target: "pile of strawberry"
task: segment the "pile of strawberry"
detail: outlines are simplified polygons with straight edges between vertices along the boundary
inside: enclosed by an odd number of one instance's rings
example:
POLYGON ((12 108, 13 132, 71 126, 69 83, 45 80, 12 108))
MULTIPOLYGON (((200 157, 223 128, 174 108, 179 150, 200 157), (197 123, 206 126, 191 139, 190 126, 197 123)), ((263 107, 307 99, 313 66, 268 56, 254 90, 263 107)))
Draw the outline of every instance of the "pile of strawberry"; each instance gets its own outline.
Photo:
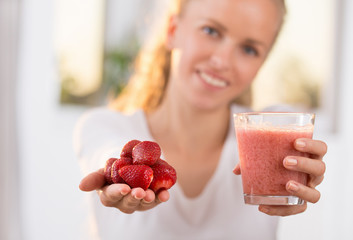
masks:
POLYGON ((148 141, 132 140, 125 144, 122 150, 119 158, 111 158, 106 161, 104 171, 105 179, 108 184, 119 183, 123 183, 128 184, 131 188, 135 188, 139 187, 145 190, 150 189, 157 193, 162 190, 171 188, 175 183, 177 178, 175 169, 165 161, 161 159, 161 148, 156 142, 148 141))

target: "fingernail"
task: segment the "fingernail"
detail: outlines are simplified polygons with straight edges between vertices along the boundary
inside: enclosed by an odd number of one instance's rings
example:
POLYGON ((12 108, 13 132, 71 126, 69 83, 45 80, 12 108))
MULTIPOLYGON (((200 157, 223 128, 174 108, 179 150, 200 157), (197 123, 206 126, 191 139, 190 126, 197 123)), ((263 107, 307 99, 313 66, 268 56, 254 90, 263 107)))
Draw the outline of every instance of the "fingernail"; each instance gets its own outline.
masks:
POLYGON ((144 199, 142 199, 143 202, 149 204, 147 203, 151 203, 153 200, 148 201, 144 199))
POLYGON ((300 140, 299 140, 295 142, 297 143, 296 144, 297 146, 302 148, 306 146, 306 143, 304 141, 300 140))
POLYGON ((135 199, 140 200, 144 198, 145 197, 140 195, 142 194, 133 194, 135 199), (139 195, 139 196, 138 197, 138 195, 139 195))
POLYGON ((293 166, 297 165, 297 159, 293 158, 286 158, 285 161, 286 165, 293 166))
POLYGON ((287 189, 288 187, 288 190, 295 192, 299 190, 299 188, 298 184, 291 182, 289 183, 287 189))
POLYGON ((124 195, 124 196, 128 194, 128 192, 126 191, 121 191, 121 194, 124 195))

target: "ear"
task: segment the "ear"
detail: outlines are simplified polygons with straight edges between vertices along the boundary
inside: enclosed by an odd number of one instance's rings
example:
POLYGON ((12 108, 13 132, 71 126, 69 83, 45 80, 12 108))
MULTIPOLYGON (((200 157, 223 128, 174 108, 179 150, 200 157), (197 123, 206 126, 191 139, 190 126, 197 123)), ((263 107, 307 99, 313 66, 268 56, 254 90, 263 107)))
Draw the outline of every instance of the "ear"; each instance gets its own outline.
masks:
POLYGON ((175 46, 176 33, 179 20, 178 16, 174 15, 171 15, 168 21, 167 31, 166 46, 168 50, 171 50, 176 47, 175 46))

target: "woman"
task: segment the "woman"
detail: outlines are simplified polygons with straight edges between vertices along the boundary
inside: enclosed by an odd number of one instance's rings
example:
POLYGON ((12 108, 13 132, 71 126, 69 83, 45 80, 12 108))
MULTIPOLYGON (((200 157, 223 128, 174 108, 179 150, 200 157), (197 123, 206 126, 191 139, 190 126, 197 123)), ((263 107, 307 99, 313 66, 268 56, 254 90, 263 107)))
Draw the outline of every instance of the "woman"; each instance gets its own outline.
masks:
MULTIPOLYGON (((254 78, 271 50, 282 25, 285 12, 284 1, 278 0, 176 0, 168 20, 164 38, 156 39, 153 51, 147 47, 140 57, 136 72, 123 93, 112 106, 113 110, 99 109, 88 112, 80 121, 75 133, 77 153, 87 172, 98 170, 87 175, 80 183, 80 189, 84 191, 97 190, 99 198, 93 195, 94 211, 98 234, 103 239, 251 239, 275 239, 278 218, 269 215, 287 216, 305 211, 307 204, 296 206, 259 206, 258 210, 243 203, 240 179, 232 173, 241 174, 237 162, 236 143, 231 118, 233 112, 250 111, 245 106, 234 104, 246 95, 254 78), (163 158, 177 170, 178 183, 168 191, 162 191, 157 196, 150 190, 145 191, 140 188, 131 189, 127 184, 114 184, 106 187, 103 172, 104 161, 111 157, 118 156, 123 144, 132 139, 157 141, 163 150, 163 158)), ((321 195, 315 188, 323 179, 325 164, 321 161, 326 152, 326 144, 318 140, 304 139, 296 139, 296 150, 309 153, 312 158, 296 158, 297 162, 284 159, 283 164, 288 169, 308 173, 310 177, 308 187, 290 180, 286 186, 289 192, 309 202, 316 203, 321 195)))

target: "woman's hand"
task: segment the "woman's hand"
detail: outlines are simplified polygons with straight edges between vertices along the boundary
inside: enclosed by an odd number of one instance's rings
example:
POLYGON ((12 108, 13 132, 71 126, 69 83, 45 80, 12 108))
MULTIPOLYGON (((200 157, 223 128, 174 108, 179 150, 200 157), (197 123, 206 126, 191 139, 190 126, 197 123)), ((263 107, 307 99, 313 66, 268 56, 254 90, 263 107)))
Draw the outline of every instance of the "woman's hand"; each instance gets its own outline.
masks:
MULTIPOLYGON (((303 138, 295 140, 295 147, 298 151, 308 153, 310 157, 288 156, 283 160, 284 167, 290 170, 307 173, 309 176, 307 186, 306 186, 294 181, 289 181, 286 185, 287 191, 296 196, 304 200, 304 205, 284 206, 262 205, 259 206, 259 210, 269 215, 285 216, 292 215, 304 212, 307 207, 307 202, 315 203, 319 201, 320 197, 320 192, 314 188, 323 181, 326 167, 324 162, 322 160, 327 151, 327 145, 322 141, 303 138)), ((237 175, 241 174, 240 167, 238 164, 233 171, 237 175)))
POLYGON ((150 209, 156 206, 162 202, 166 202, 169 198, 169 192, 165 190, 159 192, 157 196, 155 194, 152 190, 148 189, 145 191, 141 188, 135 188, 131 189, 127 184, 117 184, 105 185, 104 171, 103 167, 97 171, 90 174, 83 178, 79 186, 82 191, 90 191, 97 190, 101 202, 104 206, 109 207, 114 207, 118 209, 122 212, 130 214, 136 211, 142 211, 150 209))

